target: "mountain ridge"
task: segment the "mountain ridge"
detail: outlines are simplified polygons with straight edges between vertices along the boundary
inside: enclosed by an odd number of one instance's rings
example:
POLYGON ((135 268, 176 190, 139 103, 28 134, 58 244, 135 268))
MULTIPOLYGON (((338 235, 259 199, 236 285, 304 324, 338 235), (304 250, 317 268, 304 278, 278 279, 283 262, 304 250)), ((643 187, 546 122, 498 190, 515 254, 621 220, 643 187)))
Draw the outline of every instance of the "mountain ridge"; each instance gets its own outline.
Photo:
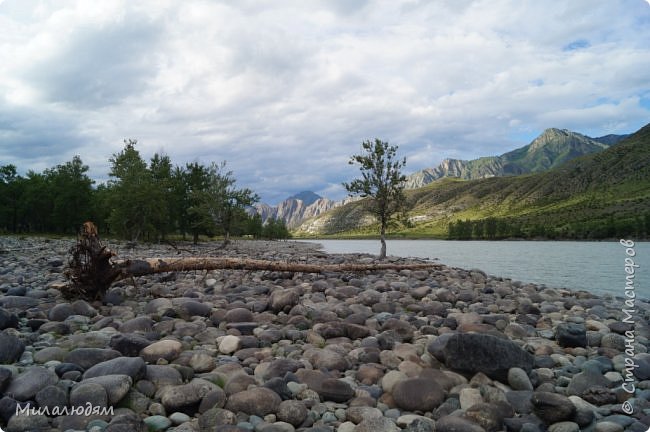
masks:
MULTIPOLYGON (((576 157, 601 151, 630 135, 607 135, 597 138, 591 138, 585 135, 565 129, 548 128, 527 145, 505 153, 499 156, 487 156, 471 160, 445 159, 436 167, 422 170, 407 176, 406 189, 417 189, 445 177, 472 179, 507 176, 513 176, 548 170, 576 157)), ((334 201, 310 191, 302 191, 291 196, 274 206, 262 203, 253 206, 264 222, 270 219, 282 219, 289 229, 294 229, 300 226, 303 221, 316 217, 349 201, 350 197, 340 201, 334 201)))
POLYGON ((629 135, 608 135, 595 139, 582 134, 564 129, 548 128, 527 145, 505 153, 499 156, 488 156, 471 160, 445 159, 436 167, 422 170, 407 176, 407 189, 416 189, 443 177, 455 177, 465 179, 473 179, 524 174, 544 171, 558 166, 576 157, 601 151, 629 135))
MULTIPOLYGON (((507 176, 468 180, 450 177, 441 179, 422 188, 406 191, 410 208, 408 216, 413 226, 402 226, 393 232, 398 235, 446 238, 491 238, 522 237, 599 238, 632 233, 641 237, 650 235, 650 124, 602 151, 574 158, 550 170, 538 173, 529 173, 519 176, 507 176), (469 224, 469 236, 452 236, 451 229, 456 225, 469 224)), ((339 207, 317 218, 305 221, 295 232, 302 236, 345 234, 356 236, 372 236, 375 232, 372 218, 368 218, 361 203, 339 207)))

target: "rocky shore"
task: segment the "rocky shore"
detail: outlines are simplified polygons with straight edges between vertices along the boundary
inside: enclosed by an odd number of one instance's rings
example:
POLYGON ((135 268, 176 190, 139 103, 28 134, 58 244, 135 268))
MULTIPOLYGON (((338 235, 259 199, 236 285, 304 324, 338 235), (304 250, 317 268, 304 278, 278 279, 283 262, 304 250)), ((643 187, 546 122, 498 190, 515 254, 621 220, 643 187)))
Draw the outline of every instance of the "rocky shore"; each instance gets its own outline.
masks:
MULTIPOLYGON (((59 293, 70 241, 0 237, 0 427, 6 431, 153 431, 362 432, 543 431, 646 432, 650 427, 649 303, 636 298, 632 318, 625 319, 623 300, 491 277, 480 271, 445 267, 428 271, 387 271, 359 274, 300 274, 227 270, 156 275, 114 284, 103 302, 67 301, 59 293)), ((184 255, 224 255, 309 263, 372 262, 369 255, 326 255, 309 243, 239 241, 223 252, 213 245, 185 246, 110 244, 121 258, 184 255)))

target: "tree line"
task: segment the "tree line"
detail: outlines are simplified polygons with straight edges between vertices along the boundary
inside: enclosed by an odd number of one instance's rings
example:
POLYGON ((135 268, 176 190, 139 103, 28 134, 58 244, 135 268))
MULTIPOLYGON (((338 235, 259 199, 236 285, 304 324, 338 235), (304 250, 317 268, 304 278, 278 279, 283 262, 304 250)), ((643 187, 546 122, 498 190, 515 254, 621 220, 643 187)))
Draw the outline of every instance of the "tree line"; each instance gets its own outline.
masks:
POLYGON ((232 171, 227 170, 225 162, 205 165, 198 162, 187 163, 183 166, 173 164, 168 155, 157 153, 147 162, 136 148, 137 140, 125 140, 123 149, 109 159, 110 169, 108 182, 96 185, 88 175, 88 168, 77 155, 70 161, 42 172, 29 171, 24 177, 19 175, 15 165, 0 166, 0 233, 49 233, 74 234, 85 220, 96 221, 104 235, 133 240, 160 241, 172 235, 192 238, 196 243, 200 236, 223 236, 225 244, 233 236, 246 236, 276 239, 289 237, 288 229, 282 220, 268 220, 264 225, 260 216, 250 207, 260 199, 251 189, 238 187, 232 171))
POLYGON ((490 217, 483 219, 472 220, 468 219, 452 221, 448 226, 448 239, 457 240, 492 240, 512 238, 582 239, 596 239, 619 238, 630 236, 637 238, 646 238, 650 233, 650 212, 632 217, 625 217, 615 218, 611 216, 599 219, 584 221, 577 221, 555 224, 545 224, 538 221, 534 222, 511 219, 490 217))

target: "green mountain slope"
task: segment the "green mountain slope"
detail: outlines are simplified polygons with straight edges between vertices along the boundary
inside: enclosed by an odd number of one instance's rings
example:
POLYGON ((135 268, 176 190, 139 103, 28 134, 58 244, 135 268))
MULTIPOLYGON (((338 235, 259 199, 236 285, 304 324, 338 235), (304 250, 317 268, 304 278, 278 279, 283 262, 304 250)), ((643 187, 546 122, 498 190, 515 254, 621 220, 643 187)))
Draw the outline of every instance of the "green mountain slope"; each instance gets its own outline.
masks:
POLYGON ((598 138, 591 138, 581 134, 564 129, 548 128, 528 145, 499 156, 484 157, 468 161, 453 159, 446 159, 439 166, 417 172, 408 177, 407 189, 421 187, 443 177, 455 177, 463 179, 476 179, 500 176, 518 175, 545 171, 557 167, 570 160, 581 156, 600 152, 624 138, 624 135, 609 135, 598 138))
MULTIPOLYGON (((403 225, 393 228, 392 235, 415 237, 490 238, 523 237, 577 238, 599 238, 625 235, 646 236, 650 233, 650 124, 604 151, 573 159, 552 170, 536 174, 469 180, 445 178, 419 189, 408 191, 410 226, 403 225)), ((358 236, 372 235, 376 232, 373 221, 363 212, 364 200, 339 207, 317 218, 304 222, 297 231, 296 235, 335 235, 358 236)))

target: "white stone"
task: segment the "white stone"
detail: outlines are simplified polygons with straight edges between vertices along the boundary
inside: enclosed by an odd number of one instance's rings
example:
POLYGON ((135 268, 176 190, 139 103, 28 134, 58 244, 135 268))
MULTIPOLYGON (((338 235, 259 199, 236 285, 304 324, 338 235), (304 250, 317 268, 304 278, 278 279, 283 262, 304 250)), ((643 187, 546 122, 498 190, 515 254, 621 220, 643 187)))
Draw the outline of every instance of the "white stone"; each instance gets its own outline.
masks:
POLYGON ((238 350, 240 346, 240 340, 237 336, 231 335, 225 335, 219 344, 219 351, 223 354, 231 354, 238 350))
POLYGON ((480 390, 475 388, 463 388, 459 394, 459 399, 462 410, 466 410, 475 404, 482 403, 483 399, 480 393, 480 390))
POLYGON ((407 375, 401 371, 391 370, 381 378, 381 386, 384 391, 390 393, 397 382, 407 379, 407 375))

